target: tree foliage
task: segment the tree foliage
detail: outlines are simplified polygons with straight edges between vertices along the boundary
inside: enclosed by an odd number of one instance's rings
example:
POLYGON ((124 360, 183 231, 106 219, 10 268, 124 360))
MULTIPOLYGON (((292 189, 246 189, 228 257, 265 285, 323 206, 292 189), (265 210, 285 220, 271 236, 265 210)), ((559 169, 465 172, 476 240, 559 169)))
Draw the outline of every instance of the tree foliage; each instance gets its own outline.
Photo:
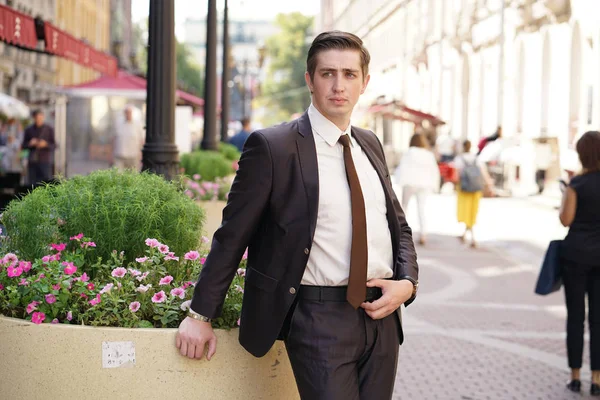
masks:
POLYGON ((312 31, 314 18, 297 12, 287 14, 279 14, 276 18, 275 24, 280 28, 280 32, 268 38, 266 42, 266 49, 270 62, 266 80, 262 89, 261 97, 258 102, 269 110, 264 124, 269 125, 288 120, 292 114, 303 112, 310 103, 309 91, 306 87, 304 76, 306 69, 306 57, 310 44, 307 39, 312 31))

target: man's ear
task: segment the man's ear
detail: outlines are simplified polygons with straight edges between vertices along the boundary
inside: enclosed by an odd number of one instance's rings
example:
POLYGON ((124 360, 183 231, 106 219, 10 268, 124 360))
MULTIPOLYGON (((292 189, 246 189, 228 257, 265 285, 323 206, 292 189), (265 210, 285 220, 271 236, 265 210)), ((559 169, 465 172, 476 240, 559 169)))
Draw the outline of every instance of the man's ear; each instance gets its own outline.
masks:
POLYGON ((363 82, 363 86, 361 92, 361 94, 365 94, 364 93, 367 87, 370 80, 370 75, 367 75, 364 80, 363 82))
POLYGON ((311 80, 310 75, 308 71, 306 71, 305 74, 305 80, 307 85, 309 89, 311 94, 313 94, 313 85, 311 80))

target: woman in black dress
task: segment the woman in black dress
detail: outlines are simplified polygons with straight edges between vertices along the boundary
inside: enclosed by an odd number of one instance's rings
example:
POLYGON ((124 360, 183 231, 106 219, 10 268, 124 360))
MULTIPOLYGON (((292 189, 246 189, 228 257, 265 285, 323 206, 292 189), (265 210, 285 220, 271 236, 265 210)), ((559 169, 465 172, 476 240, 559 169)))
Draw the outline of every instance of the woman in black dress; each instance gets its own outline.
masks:
POLYGON ((577 143, 576 148, 583 168, 580 174, 572 178, 568 186, 564 192, 560 212, 560 220, 563 225, 569 227, 569 231, 563 242, 561 253, 567 313, 567 344, 568 362, 571 369, 571 381, 566 385, 573 392, 581 391, 580 371, 582 360, 584 339, 585 297, 586 291, 588 296, 588 319, 590 335, 590 358, 592 374, 591 395, 600 397, 600 132, 592 131, 584 134, 577 143))

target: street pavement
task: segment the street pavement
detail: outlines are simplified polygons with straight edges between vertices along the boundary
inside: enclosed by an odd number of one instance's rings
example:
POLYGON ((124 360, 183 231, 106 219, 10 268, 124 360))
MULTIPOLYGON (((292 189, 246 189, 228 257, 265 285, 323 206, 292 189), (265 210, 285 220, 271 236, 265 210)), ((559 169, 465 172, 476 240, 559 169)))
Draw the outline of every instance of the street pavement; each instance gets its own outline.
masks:
MULTIPOLYGON (((569 376, 565 346, 565 309, 562 291, 546 296, 535 295, 534 288, 540 264, 549 240, 563 238, 566 231, 558 221, 556 202, 537 198, 482 199, 476 233, 480 247, 472 249, 457 240, 461 230, 455 219, 455 196, 451 193, 431 196, 427 209, 429 218, 427 245, 417 247, 420 269, 420 287, 418 299, 403 312, 405 340, 400 352, 394 399, 453 399, 468 400, 491 399, 525 399, 562 400, 588 398, 590 380, 587 336, 584 352, 583 381, 583 396, 572 394, 564 388, 569 376)), ((407 208, 407 217, 415 231, 419 230, 415 203, 407 208)))

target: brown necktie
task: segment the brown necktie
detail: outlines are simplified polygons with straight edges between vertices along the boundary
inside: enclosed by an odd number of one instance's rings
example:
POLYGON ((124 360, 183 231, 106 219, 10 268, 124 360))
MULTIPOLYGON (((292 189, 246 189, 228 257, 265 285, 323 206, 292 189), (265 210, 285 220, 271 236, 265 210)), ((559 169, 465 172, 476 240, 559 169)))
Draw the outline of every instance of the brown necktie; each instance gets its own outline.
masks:
POLYGON ((345 134, 340 136, 339 141, 343 146, 343 151, 346 174, 349 185, 351 197, 352 225, 352 236, 351 255, 349 279, 347 293, 347 300, 356 310, 366 299, 366 291, 367 269, 368 256, 366 214, 364 200, 361 188, 360 183, 352 157, 350 145, 350 139, 349 135, 345 134))

